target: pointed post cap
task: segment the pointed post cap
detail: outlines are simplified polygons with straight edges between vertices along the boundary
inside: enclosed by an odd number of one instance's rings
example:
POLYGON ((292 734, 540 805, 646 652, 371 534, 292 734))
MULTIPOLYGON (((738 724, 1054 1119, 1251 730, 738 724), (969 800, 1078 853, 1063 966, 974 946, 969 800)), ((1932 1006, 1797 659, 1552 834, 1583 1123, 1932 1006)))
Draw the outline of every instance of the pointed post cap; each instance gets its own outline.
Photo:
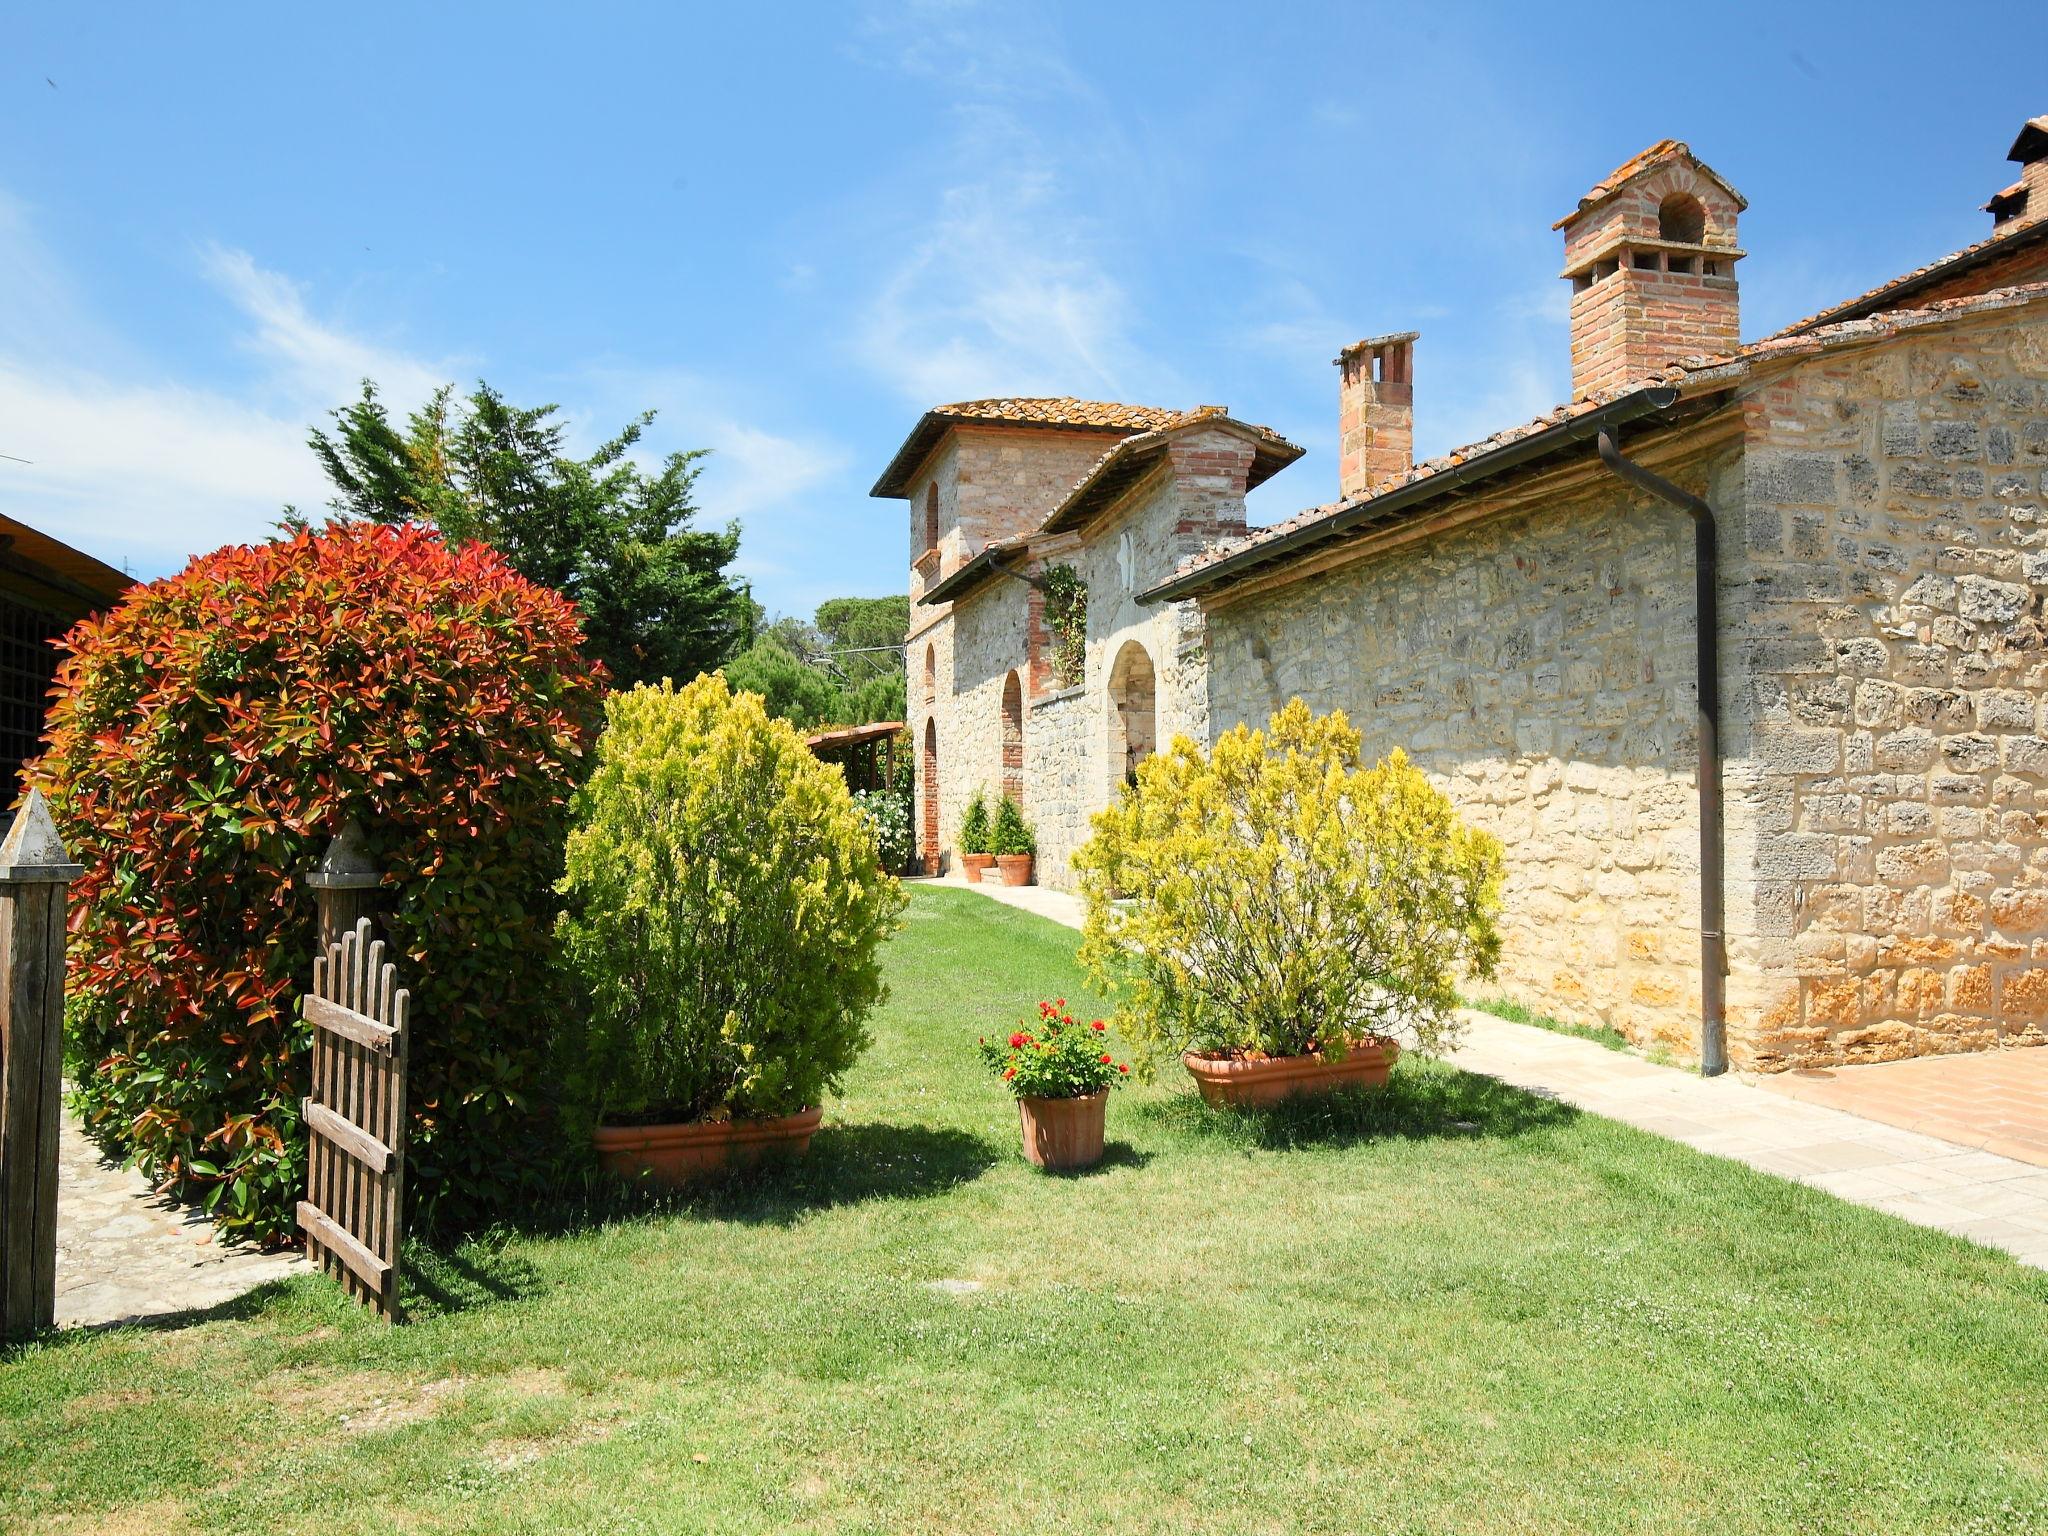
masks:
POLYGON ((83 873, 83 865, 71 862, 40 789, 32 788, 16 814, 4 840, 0 845, 0 882, 24 883, 28 882, 69 883, 83 873))
POLYGON ((382 883, 383 876, 371 860, 360 824, 351 818, 332 840, 315 870, 307 879, 307 886, 317 890, 360 889, 375 887, 382 883))

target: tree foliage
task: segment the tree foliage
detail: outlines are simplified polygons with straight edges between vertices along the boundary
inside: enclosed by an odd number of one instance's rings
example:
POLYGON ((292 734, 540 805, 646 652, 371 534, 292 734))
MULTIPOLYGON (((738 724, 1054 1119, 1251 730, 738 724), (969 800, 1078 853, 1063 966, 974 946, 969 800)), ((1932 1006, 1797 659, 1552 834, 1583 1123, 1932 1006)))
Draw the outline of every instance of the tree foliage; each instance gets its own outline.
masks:
POLYGON ((902 645, 908 622, 908 597, 838 598, 819 605, 814 623, 790 616, 758 624, 756 641, 724 668, 731 686, 762 694, 769 712, 805 730, 905 718, 906 702, 902 645))
MULTIPOLYGON (((693 493, 705 451, 672 453, 650 474, 629 456, 654 414, 645 412, 585 459, 567 456, 556 406, 515 407, 483 382, 465 397, 445 386, 401 424, 393 422, 372 381, 364 381, 361 398, 332 412, 332 431, 314 428, 309 443, 336 492, 330 505, 343 517, 390 525, 415 521, 436 528, 454 545, 474 539, 499 550, 521 575, 566 594, 581 611, 587 642, 619 686, 713 669, 749 642, 755 605, 729 571, 740 541, 737 523, 715 532, 696 528, 693 493)), ((304 525, 289 508, 287 524, 304 525)))
POLYGON ((1382 1034, 1429 1049, 1452 1034, 1459 975, 1491 976, 1497 959, 1503 851, 1496 838, 1462 823, 1451 803, 1399 751, 1370 769, 1360 765, 1360 738, 1340 712, 1318 717, 1296 698, 1261 731, 1239 724, 1206 753, 1184 737, 1139 766, 1135 785, 1093 820, 1094 835, 1072 860, 1087 907, 1081 961, 1119 1001, 1118 1022, 1146 1067, 1185 1047, 1284 1056, 1316 1049, 1339 1056, 1351 1039, 1382 1034))
POLYGON ((577 1101, 603 1119, 691 1120, 719 1111, 738 1116, 780 1115, 816 1104, 837 1085, 869 1042, 864 1019, 884 995, 877 949, 905 906, 900 885, 879 869, 875 826, 852 800, 839 773, 813 757, 796 731, 713 673, 680 688, 644 686, 611 696, 594 774, 578 797, 561 890, 568 903, 559 924, 572 970, 587 994, 588 1037, 578 1050, 577 1101))
POLYGON ((180 575, 130 590, 112 610, 73 629, 58 674, 45 755, 31 769, 84 873, 73 886, 69 974, 76 1099, 93 1134, 182 1197, 205 1201, 233 1233, 267 1241, 289 1238, 304 1177, 303 1097, 310 1041, 295 1002, 310 980, 316 907, 303 881, 345 819, 357 820, 390 883, 383 924, 414 997, 407 1192, 453 1222, 498 1208, 530 1164, 554 1069, 550 921, 570 791, 597 718, 602 678, 583 654, 575 610, 479 544, 452 549, 430 530, 353 524, 196 558, 180 575))

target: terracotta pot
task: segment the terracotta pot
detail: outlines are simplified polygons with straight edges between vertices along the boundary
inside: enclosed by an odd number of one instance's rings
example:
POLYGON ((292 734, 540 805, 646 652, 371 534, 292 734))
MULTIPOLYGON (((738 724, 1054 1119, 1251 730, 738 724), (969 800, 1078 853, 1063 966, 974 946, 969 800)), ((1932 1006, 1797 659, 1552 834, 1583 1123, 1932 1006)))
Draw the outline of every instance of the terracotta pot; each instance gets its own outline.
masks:
POLYGON ((1196 1081, 1204 1099, 1212 1105, 1264 1106, 1295 1095, 1325 1093, 1346 1086, 1380 1087, 1386 1083, 1400 1050, 1396 1041, 1368 1038, 1354 1042, 1340 1060, 1330 1060, 1318 1052, 1295 1056, 1252 1059, 1230 1059, 1184 1052, 1183 1063, 1196 1081))
POLYGON ((960 860, 969 883, 980 883, 984 875, 995 862, 994 856, 986 853, 961 853, 960 860))
POLYGON ((1017 855, 995 855, 995 861, 1002 884, 1006 886, 1025 886, 1032 883, 1034 856, 1029 854, 1017 855))
POLYGON ((630 1178, 649 1175, 658 1183, 674 1186, 730 1166, 751 1166, 773 1151, 797 1156, 806 1151, 821 1121, 822 1108, 811 1108, 789 1116, 716 1122, 706 1121, 630 1126, 599 1126, 593 1133, 594 1145, 606 1170, 630 1178))
POLYGON ((1091 1094, 1069 1098, 1018 1097, 1024 1156, 1033 1164, 1053 1170, 1071 1170, 1092 1166, 1103 1156, 1106 1110, 1110 1090, 1103 1088, 1091 1094))

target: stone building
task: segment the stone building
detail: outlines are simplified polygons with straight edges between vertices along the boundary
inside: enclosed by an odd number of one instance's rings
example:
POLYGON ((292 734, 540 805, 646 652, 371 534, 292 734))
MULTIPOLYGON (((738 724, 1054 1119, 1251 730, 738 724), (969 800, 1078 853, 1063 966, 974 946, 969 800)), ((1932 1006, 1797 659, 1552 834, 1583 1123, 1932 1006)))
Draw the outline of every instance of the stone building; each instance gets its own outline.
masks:
POLYGON ((1535 1008, 1704 1058, 1762 1070, 2048 1040, 2048 174, 2048 118, 2034 119, 2012 146, 2023 177, 1992 199, 1990 237, 1758 341, 1739 341, 1740 193, 1680 143, 1663 141, 1616 168, 1559 221, 1571 298, 1572 402, 1452 454, 1412 463, 1415 332, 1377 335, 1339 353, 1339 499, 1248 530, 1243 495, 1301 455, 1297 446, 1214 405, 1181 412, 1061 399, 975 401, 926 412, 874 489, 910 505, 909 722, 921 749, 920 830, 927 849, 947 849, 969 793, 1009 789, 1038 826, 1044 881, 1065 885, 1067 858, 1139 757, 1178 732, 1203 742, 1294 697, 1347 712, 1375 756, 1401 746, 1509 850, 1503 990, 1535 1008))

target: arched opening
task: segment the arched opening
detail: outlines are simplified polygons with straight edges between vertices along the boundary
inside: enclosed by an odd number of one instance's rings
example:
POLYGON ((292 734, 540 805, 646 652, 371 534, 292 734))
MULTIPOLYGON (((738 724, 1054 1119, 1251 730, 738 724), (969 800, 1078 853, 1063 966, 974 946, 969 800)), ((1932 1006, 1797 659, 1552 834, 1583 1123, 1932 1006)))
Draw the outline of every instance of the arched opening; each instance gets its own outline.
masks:
POLYGON ((923 681, 923 701, 928 705, 935 701, 936 689, 936 675, 935 646, 928 644, 924 654, 923 681))
POLYGON ((1113 788, 1134 782, 1138 764, 1156 751, 1156 683, 1152 659, 1139 643, 1129 640, 1119 651, 1109 677, 1110 764, 1113 788))
POLYGON ((1002 792, 1022 807, 1024 801, 1024 748, 1022 691, 1018 673, 1012 670, 1006 677, 1002 696, 1001 715, 1002 792))
POLYGON ((926 874, 938 874, 941 853, 938 763, 938 751, 935 720, 927 719, 920 768, 920 790, 922 797, 920 852, 926 874))
POLYGON ((1666 196, 1658 207, 1659 238, 1666 241, 1693 244, 1703 243, 1705 228, 1705 213, 1701 202, 1689 193, 1675 192, 1666 196))
POLYGON ((940 534, 938 490, 935 481, 927 486, 924 501, 924 535, 923 548, 928 551, 938 546, 940 534))

